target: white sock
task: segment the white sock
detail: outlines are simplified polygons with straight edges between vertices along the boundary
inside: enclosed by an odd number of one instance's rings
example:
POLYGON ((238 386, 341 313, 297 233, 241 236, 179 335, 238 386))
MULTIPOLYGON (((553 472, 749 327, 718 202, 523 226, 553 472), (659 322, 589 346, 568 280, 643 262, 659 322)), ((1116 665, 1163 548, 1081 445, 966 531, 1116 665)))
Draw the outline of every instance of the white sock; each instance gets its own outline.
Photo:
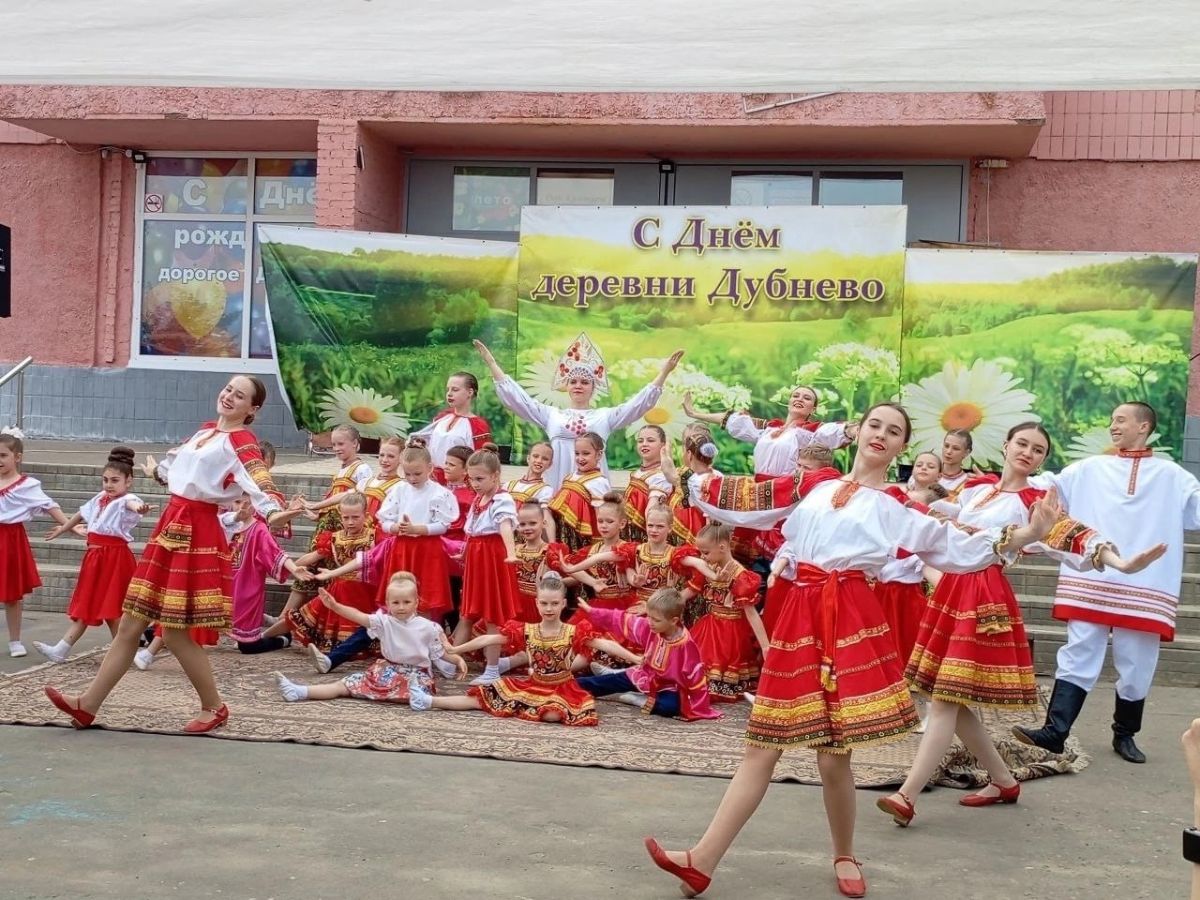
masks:
POLYGON ((634 691, 635 692, 627 692, 616 696, 617 702, 640 708, 644 706, 648 699, 648 695, 643 693, 634 691))
POLYGON ((410 697, 409 702, 410 708, 417 711, 425 711, 430 709, 432 704, 432 695, 422 687, 419 680, 419 676, 414 673, 409 675, 407 679, 409 688, 410 697))
POLYGON ((513 669, 512 661, 512 657, 503 657, 498 660, 497 667, 498 673, 502 675, 513 669))
POLYGON ((306 685, 298 684, 291 681, 279 671, 274 673, 280 691, 285 700, 289 702, 294 702, 308 699, 309 690, 306 685))
POLYGON ((494 683, 500 676, 498 665, 488 665, 480 676, 470 682, 476 686, 494 683))
POLYGON ((438 658, 431 661, 433 665, 442 676, 448 679, 452 679, 457 675, 458 671, 457 667, 444 658, 438 658))
POLYGON ((70 645, 65 642, 60 640, 56 645, 48 645, 42 642, 36 641, 32 642, 34 649, 50 661, 57 663, 65 661, 67 654, 70 649, 70 645))
POLYGON ((10 657, 20 657, 25 656, 27 652, 22 642, 18 640, 10 640, 9 645, 10 657))
POLYGON ((618 673, 622 670, 606 666, 598 662, 592 662, 589 666, 590 670, 593 674, 598 676, 618 673))
POLYGON ((142 648, 137 651, 134 660, 134 665, 140 670, 147 670, 152 664, 155 658, 154 654, 147 648, 142 648))
POLYGON ((328 673, 332 667, 332 663, 328 656, 321 651, 315 644, 310 644, 307 649, 314 666, 319 673, 324 674, 328 673))

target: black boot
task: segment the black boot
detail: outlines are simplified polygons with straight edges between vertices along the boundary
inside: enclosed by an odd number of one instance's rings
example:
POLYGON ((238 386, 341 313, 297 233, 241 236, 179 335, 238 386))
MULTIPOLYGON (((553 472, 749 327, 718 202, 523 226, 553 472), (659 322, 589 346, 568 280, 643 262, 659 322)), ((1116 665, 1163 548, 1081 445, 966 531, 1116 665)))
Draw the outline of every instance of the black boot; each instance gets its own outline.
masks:
POLYGON ((1087 698, 1087 691, 1072 683, 1062 680, 1055 680, 1044 725, 1038 729, 1031 729, 1018 726, 1013 726, 1012 733, 1020 742, 1040 747, 1052 753, 1059 754, 1063 752, 1066 739, 1087 698))
POLYGON ((1128 762, 1139 764, 1145 763, 1147 759, 1134 742, 1134 736, 1140 730, 1145 703, 1145 699, 1134 701, 1126 700, 1117 695, 1112 728, 1114 735, 1112 745, 1115 752, 1128 762))

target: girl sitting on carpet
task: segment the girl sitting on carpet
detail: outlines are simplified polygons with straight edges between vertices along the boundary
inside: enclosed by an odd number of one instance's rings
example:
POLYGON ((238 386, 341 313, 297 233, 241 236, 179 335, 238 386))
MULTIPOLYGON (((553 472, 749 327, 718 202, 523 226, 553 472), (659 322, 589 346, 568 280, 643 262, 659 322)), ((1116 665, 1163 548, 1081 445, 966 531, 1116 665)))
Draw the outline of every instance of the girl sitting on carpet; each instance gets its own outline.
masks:
POLYGON ((535 624, 514 620, 506 621, 499 634, 483 635, 451 649, 452 653, 461 654, 491 646, 503 647, 509 654, 528 654, 529 676, 505 675, 491 683, 471 687, 466 696, 435 697, 424 690, 415 675, 410 687, 410 706, 414 709, 481 710, 497 717, 514 717, 528 721, 561 723, 570 726, 595 726, 598 720, 592 695, 580 688, 572 676, 572 658, 598 649, 637 664, 640 658, 626 651, 615 642, 606 639, 585 620, 569 623, 560 620, 566 605, 566 585, 556 573, 548 573, 541 579, 536 602, 542 620, 535 624))
POLYGON ((460 677, 467 675, 466 663, 460 655, 446 653, 442 629, 431 621, 416 614, 420 600, 416 582, 411 573, 399 572, 391 576, 385 596, 386 610, 368 614, 340 603, 324 587, 318 591, 319 600, 335 614, 365 627, 369 636, 378 640, 383 658, 373 662, 365 672, 356 672, 337 682, 312 685, 296 684, 277 671, 275 675, 281 693, 286 701, 325 700, 347 697, 387 702, 406 703, 410 701, 410 692, 418 690, 426 697, 434 691, 432 668, 434 661, 445 657, 457 666, 460 677))

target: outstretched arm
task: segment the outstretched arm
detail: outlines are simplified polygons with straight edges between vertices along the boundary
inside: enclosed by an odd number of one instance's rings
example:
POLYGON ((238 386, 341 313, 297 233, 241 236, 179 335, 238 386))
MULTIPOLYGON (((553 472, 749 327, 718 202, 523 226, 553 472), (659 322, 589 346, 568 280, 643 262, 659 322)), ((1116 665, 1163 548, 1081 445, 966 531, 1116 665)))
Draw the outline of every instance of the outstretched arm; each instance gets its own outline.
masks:
POLYGON ((764 624, 758 611, 753 605, 749 605, 744 608, 746 618, 764 655, 768 652, 770 643, 766 633, 764 624))
POLYGON ((719 427, 723 427, 727 413, 704 412, 697 410, 693 404, 693 398, 690 391, 684 394, 682 400, 682 405, 685 415, 694 420, 715 425, 719 427))
MULTIPOLYGON (((68 519, 63 516, 63 519, 45 535, 45 540, 51 541, 58 537, 67 531, 73 529, 83 521, 80 513, 76 512, 73 516, 68 519)), ((61 516, 61 511, 59 510, 61 516)))
POLYGON ((668 358, 664 362, 658 374, 653 383, 657 387, 661 389, 670 374, 678 365, 684 353, 684 349, 678 349, 668 358))
POLYGON ((482 341, 474 340, 473 345, 490 372, 493 378, 497 381, 503 380, 506 376, 506 374, 497 362, 489 349, 482 341))
POLYGON ((461 655, 483 649, 490 646, 504 646, 508 639, 504 634, 485 634, 467 641, 461 645, 451 646, 447 652, 461 655))
POLYGON ((595 638, 587 642, 587 646, 592 649, 603 652, 615 658, 623 660, 633 665, 639 665, 642 661, 642 657, 630 651, 618 643, 607 638, 595 638))
POLYGON ((370 620, 369 615, 358 610, 340 603, 326 589, 322 588, 317 593, 325 606, 342 617, 363 627, 368 627, 370 620))

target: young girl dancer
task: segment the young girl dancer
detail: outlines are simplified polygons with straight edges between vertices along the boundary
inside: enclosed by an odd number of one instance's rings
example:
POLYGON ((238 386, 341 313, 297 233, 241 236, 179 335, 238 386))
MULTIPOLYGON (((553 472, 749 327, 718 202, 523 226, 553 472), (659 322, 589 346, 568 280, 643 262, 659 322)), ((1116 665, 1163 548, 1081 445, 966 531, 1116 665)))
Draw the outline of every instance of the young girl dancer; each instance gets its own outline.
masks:
POLYGON ((906 488, 910 490, 926 488, 934 484, 939 484, 943 468, 943 462, 941 457, 931 451, 926 451, 917 455, 913 460, 912 469, 906 488))
POLYGON ((282 518, 281 500, 262 461, 254 434, 246 427, 265 401, 268 392, 255 376, 237 375, 221 390, 217 402, 218 421, 207 424, 157 465, 148 457, 146 469, 167 485, 172 497, 153 532, 131 580, 117 634, 91 684, 79 697, 68 697, 48 685, 45 691, 51 702, 81 728, 90 726, 107 696, 129 669, 146 622, 162 622, 167 643, 199 696, 202 712, 183 728, 186 733, 205 733, 223 724, 230 715, 217 690, 207 655, 189 636, 189 627, 227 628, 229 624, 232 582, 226 540, 218 518, 218 504, 229 504, 244 492, 249 494, 257 512, 271 524, 282 518))
POLYGON ((456 665, 460 674, 465 675, 467 666, 461 656, 445 653, 442 628, 417 614, 419 599, 417 586, 410 573, 396 573, 390 578, 385 595, 386 609, 368 613, 339 603, 329 591, 320 588, 318 598, 334 616, 347 619, 366 628, 369 636, 379 642, 382 658, 375 660, 365 672, 354 673, 339 681, 325 684, 307 685, 292 682, 277 671, 275 675, 281 693, 286 701, 325 700, 345 697, 395 703, 408 703, 417 689, 426 696, 434 690, 432 667, 435 660, 447 659, 456 665))
MULTIPOLYGON (((517 518, 515 505, 510 495, 499 490, 501 466, 497 454, 489 449, 472 453, 467 466, 468 479, 476 495, 469 512, 465 527, 467 538, 465 551, 460 623, 455 632, 456 639, 469 637, 471 626, 477 621, 484 622, 488 634, 497 634, 502 624, 516 617, 519 607, 515 568, 516 556, 514 533, 517 518)), ((490 684, 500 677, 498 666, 500 646, 484 647, 486 669, 472 684, 490 684)))
POLYGON ((544 480, 544 475, 553 462, 553 451, 550 444, 542 440, 532 445, 527 455, 527 470, 520 478, 508 481, 506 489, 513 497, 519 507, 528 502, 536 502, 543 511, 547 541, 554 541, 556 533, 553 517, 549 511, 548 506, 554 495, 554 491, 544 480))
POLYGON ((452 560, 451 575, 461 577, 462 573, 461 559, 466 537, 464 526, 475 495, 468 480, 467 471, 467 463, 473 452, 460 446, 456 446, 449 449, 443 462, 445 486, 453 495, 458 506, 458 515, 448 528, 443 541, 447 553, 452 560))
POLYGON ((604 455, 604 440, 598 433, 585 432, 574 440, 575 472, 564 480, 548 507, 554 518, 558 539, 573 551, 588 547, 597 537, 596 509, 611 489, 610 483, 600 468, 604 455))
POLYGON ((618 610, 598 609, 581 600, 578 607, 598 630, 615 635, 641 652, 642 662, 630 668, 579 678, 577 683, 586 691, 596 696, 616 695, 619 702, 638 707, 646 713, 670 718, 678 716, 690 721, 722 717, 710 706, 705 669, 699 651, 682 622, 684 599, 678 590, 663 588, 649 598, 645 616, 636 616, 618 610))
POLYGON ((644 615, 646 600, 661 588, 677 588, 681 580, 676 561, 683 549, 674 547, 669 544, 673 516, 671 508, 663 501, 647 507, 644 517, 647 540, 637 545, 632 568, 625 573, 627 583, 634 589, 635 603, 629 610, 635 614, 644 615))
POLYGON ((409 571, 416 577, 421 591, 420 615, 439 624, 452 609, 449 560, 442 538, 459 515, 457 500, 450 491, 432 479, 433 465, 429 451, 419 447, 408 447, 400 457, 405 480, 392 491, 378 513, 382 532, 395 536, 391 543, 391 555, 385 567, 379 594, 380 603, 392 572, 409 571))
POLYGON ((973 447, 973 439, 970 431, 965 429, 956 429, 947 432, 944 437, 941 452, 941 470, 938 481, 948 491, 948 499, 954 501, 971 476, 970 472, 964 470, 963 463, 969 457, 973 447))
POLYGON ((65 661, 71 649, 88 628, 105 624, 114 636, 123 601, 137 562, 130 548, 134 529, 142 516, 152 508, 129 491, 133 478, 134 450, 119 445, 110 451, 102 476, 102 491, 88 501, 74 516, 52 529, 45 537, 49 542, 82 522, 87 524, 87 545, 78 579, 67 610, 71 624, 60 641, 53 645, 35 641, 33 647, 51 662, 58 663, 65 661))
MULTIPOLYGON (((541 621, 542 617, 537 602, 538 588, 547 565, 547 554, 552 545, 545 540, 543 525, 543 510, 536 501, 526 501, 519 505, 517 515, 517 532, 519 539, 516 544, 516 575, 519 598, 518 620, 531 624, 541 621)), ((564 548, 557 544, 558 556, 564 548)))
POLYGON ((782 529, 792 556, 799 561, 795 583, 777 617, 751 715, 744 758, 703 838, 689 850, 669 852, 647 837, 646 846, 655 864, 678 877, 687 896, 704 892, 718 863, 763 798, 781 752, 796 747, 815 747, 834 850, 834 868, 839 890, 846 896, 864 897, 867 887, 854 853, 855 787, 849 764, 854 747, 902 738, 918 721, 882 613, 865 580, 878 571, 898 544, 945 570, 967 571, 998 563, 997 549, 1010 554, 1046 535, 1058 512, 1052 500, 1034 505, 1030 524, 1002 533, 1000 528, 969 534, 905 507, 884 491, 889 467, 911 438, 911 424, 902 406, 882 403, 868 410, 859 424, 858 449, 848 477, 828 469, 757 484, 746 478, 711 479, 689 485, 690 497, 709 513, 749 527, 769 527, 782 510, 793 509, 782 529))
MULTIPOLYGON (((900 790, 876 803, 901 826, 908 826, 915 814, 913 799, 925 787, 956 733, 989 773, 992 783, 981 791, 961 797, 962 806, 975 807, 1016 803, 1021 790, 971 706, 975 705, 1033 709, 1038 702, 1031 657, 1019 605, 998 563, 978 572, 943 575, 925 612, 904 676, 931 701, 926 730, 912 767, 900 790)), ((1050 437, 1040 424, 1028 421, 1009 430, 1003 449, 1004 468, 1000 483, 966 488, 960 495, 959 526, 975 529, 1023 527, 1034 515, 1031 509, 1046 492, 1028 486, 1028 478, 1042 463, 1050 450, 1050 437)), ((1125 560, 1104 538, 1085 525, 1061 515, 1044 541, 1031 548, 1082 570, 1108 566, 1122 572, 1137 572, 1162 555, 1167 547, 1159 545, 1125 560)))
MULTIPOLYGON (((700 472, 714 476, 720 475, 713 465, 718 452, 711 433, 705 425, 691 424, 685 427, 683 434, 683 476, 689 476, 694 472, 700 472)), ((701 510, 689 504, 686 490, 674 489, 669 496, 669 502, 674 514, 672 533, 673 542, 677 544, 694 544, 698 531, 709 522, 701 510)), ((662 457, 664 477, 669 469, 673 478, 676 470, 667 449, 662 457)))
POLYGON ((40 512, 50 516, 59 526, 68 521, 59 506, 44 493, 38 480, 21 474, 20 465, 24 450, 21 439, 12 434, 0 433, 0 604, 4 605, 9 639, 9 656, 15 658, 27 656, 27 650, 20 641, 23 597, 42 584, 28 539, 24 524, 40 512))
MULTIPOLYGON (((569 408, 563 409, 537 401, 501 369, 486 345, 476 340, 474 345, 493 376, 498 397, 503 405, 519 417, 544 429, 553 449, 553 462, 545 479, 556 492, 571 473, 575 439, 586 431, 599 435, 601 451, 610 434, 644 416, 659 400, 665 380, 676 367, 684 353, 679 349, 665 360, 657 378, 628 400, 615 407, 590 408, 594 395, 608 393, 607 370, 597 348, 586 335, 581 333, 568 347, 558 364, 552 388, 568 393, 569 408)), ((601 456, 599 468, 607 478, 607 461, 601 456)))
POLYGON ((620 493, 610 492, 604 495, 595 511, 595 530, 596 542, 564 556, 558 553, 548 553, 547 564, 563 575, 570 575, 590 589, 593 595, 592 605, 601 608, 626 610, 636 601, 624 574, 635 567, 637 544, 621 540, 623 519, 620 493))
POLYGON ((498 633, 481 636, 451 649, 452 653, 462 654, 488 647, 502 647, 508 655, 527 654, 530 673, 526 676, 505 675, 492 683, 471 687, 466 696, 434 697, 414 684, 411 702, 412 709, 481 710, 499 718, 518 718, 526 721, 559 723, 570 726, 596 726, 598 722, 593 696, 580 688, 572 674, 572 658, 598 649, 630 658, 615 642, 606 640, 585 621, 566 623, 560 619, 566 605, 566 585, 558 575, 549 572, 538 586, 537 601, 539 620, 536 624, 509 620, 498 633))
POLYGON ((745 568, 733 558, 731 551, 732 529, 726 525, 715 523, 705 526, 696 538, 700 558, 689 583, 705 606, 705 612, 690 629, 692 638, 698 647, 707 672, 709 695, 715 701, 734 702, 755 689, 768 643, 767 635, 755 605, 758 599, 762 578, 745 568))
POLYGON ((396 436, 381 440, 377 461, 378 471, 367 480, 361 489, 367 501, 366 508, 369 526, 375 529, 377 542, 383 540, 385 533, 378 522, 378 513, 387 497, 403 479, 399 472, 401 456, 405 448, 404 440, 396 436))
POLYGON ((481 417, 473 414, 472 406, 478 395, 478 380, 472 373, 460 370, 447 378, 445 397, 447 408, 436 414, 430 424, 409 434, 410 441, 418 440, 429 452, 433 461, 435 480, 442 484, 447 483, 444 469, 447 452, 451 447, 460 447, 472 452, 482 449, 484 445, 492 440, 489 423, 481 417))
POLYGON ((650 506, 666 501, 673 489, 662 473, 661 458, 667 445, 666 434, 660 426, 646 425, 637 432, 636 446, 641 462, 640 468, 630 474, 628 483, 623 496, 623 514, 626 521, 624 536, 627 540, 639 542, 646 540, 645 513, 650 506))

